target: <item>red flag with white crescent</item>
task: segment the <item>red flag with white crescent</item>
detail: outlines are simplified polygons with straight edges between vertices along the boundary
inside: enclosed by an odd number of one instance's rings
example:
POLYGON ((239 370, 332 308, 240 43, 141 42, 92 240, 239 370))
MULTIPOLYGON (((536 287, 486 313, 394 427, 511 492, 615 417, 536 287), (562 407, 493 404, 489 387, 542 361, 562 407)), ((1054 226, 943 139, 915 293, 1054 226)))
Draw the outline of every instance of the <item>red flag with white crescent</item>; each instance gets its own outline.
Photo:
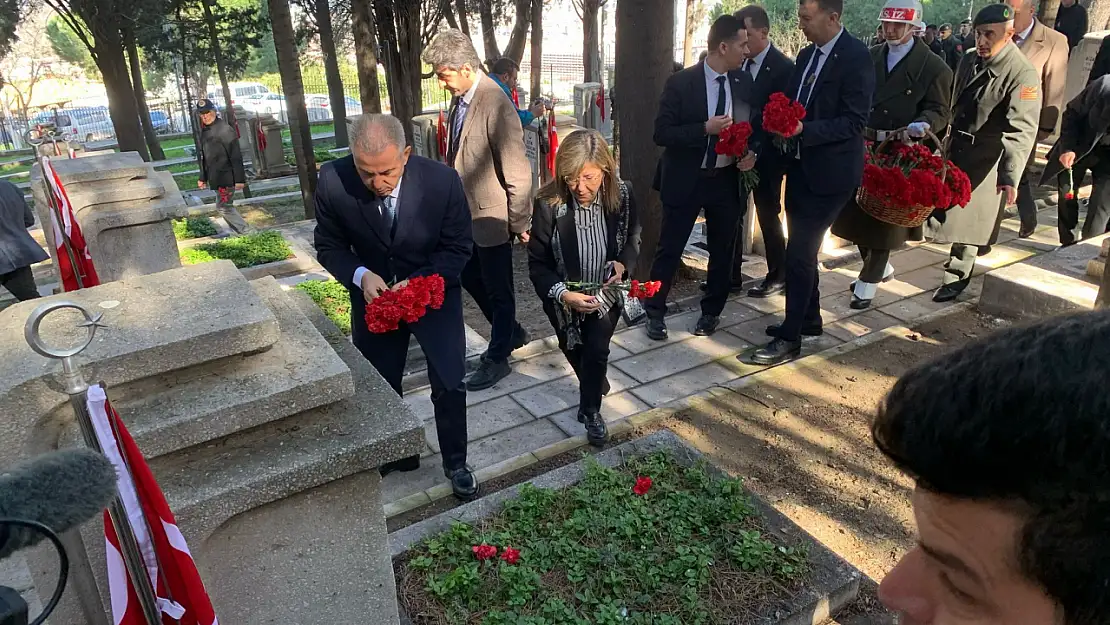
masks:
POLYGON ((446 125, 446 120, 444 111, 440 109, 439 113, 436 130, 437 146, 441 159, 446 159, 448 148, 448 135, 446 125))
POLYGON ((549 150, 547 156, 547 166, 551 176, 555 176, 556 166, 556 156, 558 148, 558 139, 555 114, 554 110, 552 110, 549 117, 548 130, 548 136, 549 150))
POLYGON ((68 195, 60 178, 51 163, 49 157, 43 156, 42 161, 43 176, 48 184, 48 189, 58 210, 51 212, 51 223, 59 273, 62 280, 64 291, 73 291, 83 287, 96 286, 100 284, 90 253, 74 214, 68 195), (72 260, 64 242, 68 239, 72 253, 72 260))
POLYGON ((599 89, 595 102, 600 110, 600 116, 602 121, 606 121, 606 105, 605 90, 603 84, 599 89))
MULTIPOLYGON (((110 404, 102 387, 94 385, 89 388, 87 404, 95 432, 104 454, 116 467, 120 497, 127 514, 127 522, 136 538, 151 585, 155 591, 163 625, 218 625, 218 620, 185 540, 158 484, 138 447, 115 410, 110 404)), ((134 587, 126 569, 115 530, 106 511, 104 517, 109 588, 114 625, 147 625, 134 587)))

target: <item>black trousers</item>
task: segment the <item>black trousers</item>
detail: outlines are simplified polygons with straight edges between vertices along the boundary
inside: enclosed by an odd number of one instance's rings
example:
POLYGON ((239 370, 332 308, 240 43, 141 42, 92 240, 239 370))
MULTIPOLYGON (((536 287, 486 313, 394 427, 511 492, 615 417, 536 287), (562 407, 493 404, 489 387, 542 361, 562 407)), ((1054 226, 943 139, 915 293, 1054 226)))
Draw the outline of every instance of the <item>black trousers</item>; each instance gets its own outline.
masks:
POLYGON ((700 211, 704 210, 707 224, 707 241, 710 258, 708 272, 706 293, 701 302, 702 314, 720 315, 730 294, 732 268, 737 237, 737 224, 746 208, 746 203, 741 203, 738 172, 733 166, 715 170, 716 175, 701 177, 688 204, 664 204, 661 234, 650 276, 652 281, 660 281, 663 285, 656 295, 644 302, 648 317, 661 318, 665 315, 667 297, 676 275, 683 253, 700 211))
POLYGON ((1031 167, 1027 166, 1020 179, 1017 191, 1017 206, 1022 230, 1031 230, 1037 226, 1038 222, 1036 205, 1033 196, 1033 180, 1037 177, 1029 171, 1031 167))
POLYGON ((1089 169, 1095 182, 1088 205, 1086 218, 1081 230, 1079 226, 1079 198, 1068 200, 1064 198, 1071 189, 1068 183, 1067 172, 1061 173, 1057 179, 1060 200, 1058 204, 1058 227, 1061 244, 1066 245, 1110 231, 1110 147, 1098 149, 1077 162, 1072 171, 1072 181, 1077 195, 1085 174, 1089 169))
POLYGON ((785 265, 786 275, 786 317, 780 328, 779 337, 789 341, 800 340, 802 326, 821 325, 818 256, 826 233, 854 191, 831 195, 817 195, 807 187, 801 168, 798 163, 787 179, 786 210, 787 225, 790 235, 786 249, 785 265))
MULTIPOLYGON (((453 470, 465 467, 467 456, 467 435, 466 392, 463 380, 465 373, 465 337, 462 310, 462 294, 460 288, 447 288, 442 309, 428 311, 420 321, 410 325, 402 323, 398 330, 382 334, 371 334, 364 323, 354 323, 352 329, 353 343, 398 395, 403 395, 402 383, 411 335, 415 335, 426 357, 439 444, 441 448, 444 468, 453 470)), ((352 301, 352 310, 364 309, 360 299, 352 301)))
MULTIPOLYGON (((767 283, 785 283, 785 264, 786 242, 780 217, 781 210, 783 171, 774 172, 759 170, 760 181, 753 193, 756 215, 762 233, 765 249, 765 254, 768 271, 766 278, 767 283)), ((737 249, 735 255, 733 270, 733 284, 740 285, 744 279, 741 272, 742 250, 742 219, 737 230, 737 249)))
POLYGON ((512 243, 508 242, 497 246, 483 247, 476 246, 461 276, 462 285, 475 301, 491 326, 491 338, 488 348, 488 358, 496 362, 507 360, 513 348, 513 338, 523 332, 515 317, 515 292, 513 270, 512 243))
POLYGON ((589 315, 580 320, 579 328, 581 342, 573 349, 568 349, 566 333, 559 328, 554 308, 555 304, 545 299, 544 308, 556 332, 560 348, 574 370, 579 381, 580 393, 579 412, 586 414, 594 414, 599 412, 602 404, 604 383, 606 379, 608 358, 610 353, 610 343, 621 313, 620 307, 614 306, 605 316, 589 315))
POLYGON ((0 285, 7 289, 18 301, 24 301, 40 297, 34 278, 32 268, 30 266, 17 269, 11 272, 0 274, 0 285))

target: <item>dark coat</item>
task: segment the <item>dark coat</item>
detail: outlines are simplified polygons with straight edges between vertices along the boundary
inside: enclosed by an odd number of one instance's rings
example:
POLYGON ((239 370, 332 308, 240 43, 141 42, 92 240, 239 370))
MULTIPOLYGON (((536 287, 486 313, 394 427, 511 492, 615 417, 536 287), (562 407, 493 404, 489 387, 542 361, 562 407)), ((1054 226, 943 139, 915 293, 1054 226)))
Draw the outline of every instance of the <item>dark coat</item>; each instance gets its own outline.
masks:
POLYGON ((1071 151, 1077 154, 1077 164, 1090 154, 1110 133, 1110 74, 1091 83, 1068 104, 1063 114, 1059 138, 1047 157, 1048 161, 1041 178, 1040 185, 1048 184, 1056 178, 1064 169, 1059 160, 1060 154, 1071 151))
POLYGON ((944 51, 944 57, 947 64, 953 71, 958 67, 959 63, 966 51, 964 41, 958 36, 953 34, 946 39, 942 40, 942 47, 944 51))
POLYGON ((1035 144, 1041 111, 1041 80, 1036 70, 1016 45, 1007 44, 994 59, 979 68, 977 54, 972 53, 965 56, 955 76, 949 159, 969 176, 973 190, 971 201, 966 207, 952 207, 942 215, 943 223, 935 216, 926 221, 925 234, 937 242, 982 245, 988 244, 1002 210, 1002 199, 996 186, 1006 185, 1017 187, 1035 144))
POLYGON ((752 121, 753 129, 752 148, 758 155, 756 168, 760 176, 761 184, 765 179, 769 184, 773 179, 776 185, 781 183, 781 176, 774 175, 783 171, 787 163, 781 152, 773 145, 762 129, 762 111, 772 94, 779 92, 787 92, 795 66, 793 61, 772 44, 769 48, 753 85, 750 101, 753 110, 752 121))
POLYGON ((243 161, 236 131, 222 118, 217 117, 211 125, 202 127, 201 136, 202 166, 200 170, 199 180, 206 183, 209 188, 213 189, 233 187, 237 184, 246 182, 243 161))
POLYGON ((35 215, 24 199, 23 192, 10 182, 0 180, 0 274, 5 274, 46 260, 50 257, 26 230, 35 224, 35 215))
MULTIPOLYGON (((660 191, 663 204, 680 205, 690 201, 699 178, 699 171, 704 160, 708 143, 705 127, 709 117, 704 60, 669 77, 662 95, 654 127, 654 142, 664 149, 652 187, 660 191)), ((728 73, 728 83, 731 89, 734 121, 751 121, 754 108, 750 106, 752 83, 750 75, 736 71, 728 73)))
POLYGON ((1106 36, 1103 40, 1097 52, 1090 71, 1088 79, 1088 83, 1092 82, 1105 75, 1110 74, 1110 36, 1106 36))
MULTIPOLYGON (((923 41, 917 40, 910 52, 888 74, 887 69, 888 45, 876 46, 870 50, 876 74, 876 87, 868 127, 874 130, 896 130, 915 122, 927 122, 935 135, 942 136, 950 120, 950 104, 953 74, 944 61, 932 52, 923 41)), ((833 233, 864 247, 887 250, 896 249, 909 240, 921 240, 921 228, 910 229, 881 222, 862 211, 853 196, 832 227, 833 233)))
MULTIPOLYGON (((875 74, 868 48, 844 29, 832 50, 812 88, 800 140, 800 170, 804 183, 813 193, 823 195, 844 195, 859 186, 862 176, 864 153, 863 130, 869 118, 875 87, 875 74)), ((799 54, 786 95, 792 99, 797 97, 808 63, 817 47, 811 44, 799 54)), ((838 211, 842 206, 824 208, 838 211)), ((823 210, 818 205, 806 209, 823 210)))
POLYGON ((1067 37, 1069 49, 1074 49, 1082 40, 1088 29, 1088 18, 1087 9, 1078 2, 1067 8, 1061 4, 1058 8, 1053 28, 1067 37))

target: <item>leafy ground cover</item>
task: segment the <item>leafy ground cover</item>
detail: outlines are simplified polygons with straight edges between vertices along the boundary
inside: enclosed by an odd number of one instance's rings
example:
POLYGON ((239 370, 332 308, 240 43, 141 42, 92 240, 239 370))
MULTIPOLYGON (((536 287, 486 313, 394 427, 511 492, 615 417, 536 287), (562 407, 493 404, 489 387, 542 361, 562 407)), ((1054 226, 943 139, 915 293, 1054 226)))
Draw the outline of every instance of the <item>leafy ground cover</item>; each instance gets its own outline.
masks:
POLYGON ((326 281, 318 280, 308 280, 297 284, 295 288, 304 292, 310 296, 317 306, 321 308, 327 317, 346 335, 351 335, 350 300, 348 290, 334 278, 326 281))
POLYGON ((208 217, 191 217, 190 218, 173 221, 173 229, 176 240, 184 240, 212 236, 218 233, 218 229, 208 217))
POLYGON ((519 498, 507 503, 501 512, 475 526, 460 524, 423 542, 398 563, 399 599, 411 619, 418 624, 544 625, 631 624, 675 625, 736 623, 769 607, 771 600, 788 597, 808 575, 808 553, 804 546, 789 545, 765 530, 764 522, 738 480, 710 477, 703 467, 683 467, 666 453, 656 453, 611 469, 590 460, 585 479, 563 490, 547 490, 525 485, 519 498))
POLYGON ((288 244, 278 231, 264 231, 202 244, 181 251, 182 264, 190 265, 219 260, 231 260, 238 268, 245 268, 286 259, 294 255, 288 244))

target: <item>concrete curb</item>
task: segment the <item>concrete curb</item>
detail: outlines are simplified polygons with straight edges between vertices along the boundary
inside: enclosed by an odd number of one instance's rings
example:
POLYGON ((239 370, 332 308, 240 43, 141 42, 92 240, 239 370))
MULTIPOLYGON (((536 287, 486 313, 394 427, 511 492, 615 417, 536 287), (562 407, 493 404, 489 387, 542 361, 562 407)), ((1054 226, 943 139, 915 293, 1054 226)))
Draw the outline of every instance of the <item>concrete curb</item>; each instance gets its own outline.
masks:
MULTIPOLYGON (((630 416, 609 424, 610 436, 619 437, 659 421, 700 403, 709 401, 721 395, 762 382, 771 381, 783 375, 796 373, 798 369, 810 367, 892 337, 914 334, 913 328, 939 320, 953 314, 974 309, 977 299, 956 303, 940 310, 921 316, 904 325, 892 326, 806 356, 792 362, 764 369, 722 385, 717 385, 630 416)), ((588 443, 584 435, 578 435, 513 457, 475 472, 480 482, 487 482, 531 466, 550 458, 585 447, 588 443)), ((403 514, 452 495, 450 485, 440 484, 433 487, 384 505, 383 509, 387 519, 403 514)), ((736 359, 736 356, 727 356, 718 360, 736 359)))

